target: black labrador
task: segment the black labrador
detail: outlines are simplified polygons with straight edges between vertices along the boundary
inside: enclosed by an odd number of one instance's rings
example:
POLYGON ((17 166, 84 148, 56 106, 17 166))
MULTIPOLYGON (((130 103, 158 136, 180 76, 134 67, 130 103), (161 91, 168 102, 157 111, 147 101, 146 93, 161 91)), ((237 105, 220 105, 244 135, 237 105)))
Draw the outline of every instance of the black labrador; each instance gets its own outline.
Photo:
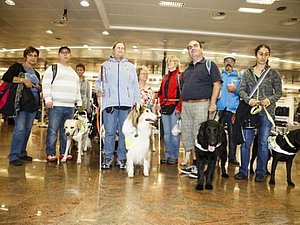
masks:
POLYGON ((269 137, 268 142, 268 147, 270 150, 273 158, 271 170, 271 175, 269 183, 271 185, 275 185, 275 173, 278 162, 286 162, 287 178, 287 180, 288 186, 295 187, 295 185, 292 181, 291 176, 291 171, 293 160, 296 154, 300 149, 300 129, 296 129, 298 130, 289 131, 286 135, 282 135, 280 134, 274 137, 269 137))
POLYGON ((221 160, 221 170, 223 179, 229 177, 226 171, 225 166, 227 159, 227 150, 226 152, 227 144, 226 134, 222 125, 218 121, 212 120, 208 120, 202 123, 199 129, 197 137, 197 142, 195 145, 197 165, 198 175, 198 182, 196 188, 198 190, 203 190, 204 182, 204 178, 206 179, 205 184, 205 189, 212 190, 213 188, 212 182, 217 160, 220 158, 221 160), (207 163, 207 169, 204 173, 204 168, 207 163))

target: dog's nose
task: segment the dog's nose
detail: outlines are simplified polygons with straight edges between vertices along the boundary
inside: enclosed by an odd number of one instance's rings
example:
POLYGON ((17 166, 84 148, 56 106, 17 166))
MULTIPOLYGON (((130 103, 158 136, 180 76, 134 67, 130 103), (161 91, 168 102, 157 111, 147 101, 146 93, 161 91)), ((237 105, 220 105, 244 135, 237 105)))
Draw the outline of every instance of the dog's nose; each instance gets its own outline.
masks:
POLYGON ((66 136, 69 136, 71 134, 68 132, 67 131, 66 136))

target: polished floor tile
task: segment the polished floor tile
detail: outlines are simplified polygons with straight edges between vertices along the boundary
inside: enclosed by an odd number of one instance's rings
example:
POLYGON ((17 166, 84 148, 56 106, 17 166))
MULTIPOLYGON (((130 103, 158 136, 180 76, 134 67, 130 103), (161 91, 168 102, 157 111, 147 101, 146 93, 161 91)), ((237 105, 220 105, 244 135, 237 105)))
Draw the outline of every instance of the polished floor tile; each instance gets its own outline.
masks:
MULTIPOLYGON (((81 165, 77 165, 75 160, 62 164, 47 163, 45 153, 45 141, 46 129, 35 125, 28 145, 28 152, 35 160, 20 167, 10 166, 7 158, 13 126, 4 124, 2 120, 0 127, 0 224, 57 224, 61 225, 70 224, 126 224, 130 225, 153 224, 194 224, 300 224, 300 155, 295 156, 292 174, 296 187, 292 188, 287 187, 285 167, 283 163, 279 163, 276 175, 276 183, 274 187, 269 186, 268 181, 261 183, 255 183, 252 175, 247 182, 234 180, 233 176, 237 171, 238 167, 228 166, 229 179, 225 179, 220 176, 219 170, 216 171, 213 191, 205 190, 201 192, 195 190, 196 180, 180 174, 176 165, 158 165, 158 152, 153 152, 151 172, 150 177, 144 177, 141 168, 136 168, 135 178, 128 178, 124 171, 115 166, 111 169, 99 172, 99 146, 94 142, 91 150, 83 156, 83 161, 81 165)), ((73 154, 76 159, 75 150, 73 154)))

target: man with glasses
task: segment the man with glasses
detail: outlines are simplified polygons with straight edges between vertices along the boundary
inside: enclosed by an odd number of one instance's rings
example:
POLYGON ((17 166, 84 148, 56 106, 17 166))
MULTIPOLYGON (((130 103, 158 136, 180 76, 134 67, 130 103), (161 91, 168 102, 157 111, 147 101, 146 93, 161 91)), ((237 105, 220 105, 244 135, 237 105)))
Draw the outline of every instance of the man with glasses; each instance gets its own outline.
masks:
MULTIPOLYGON (((55 162, 57 160, 56 155, 56 146, 58 129, 60 133, 59 137, 60 141, 59 151, 60 153, 60 158, 62 158, 65 151, 66 145, 66 137, 64 131, 64 124, 67 119, 72 119, 74 112, 75 104, 78 106, 82 106, 82 102, 81 98, 80 89, 79 77, 75 71, 69 64, 71 57, 71 50, 66 46, 60 47, 58 52, 59 62, 55 67, 57 69, 53 69, 53 65, 47 68, 45 72, 42 84, 43 90, 43 96, 45 101, 45 105, 48 110, 48 116, 49 120, 48 125, 46 141, 46 148, 47 160, 51 162, 55 162)), ((71 160, 73 156, 68 155, 67 159, 71 160)))
POLYGON ((203 55, 203 48, 201 42, 197 40, 191 40, 187 47, 189 55, 192 60, 183 74, 182 81, 183 85, 182 90, 182 109, 181 113, 182 125, 182 142, 184 147, 187 152, 192 152, 193 158, 193 165, 187 168, 181 169, 181 173, 188 174, 193 178, 197 178, 197 173, 194 147, 199 128, 201 123, 207 120, 209 114, 215 113, 217 109, 216 103, 221 87, 221 78, 219 70, 216 64, 210 61, 211 65, 209 69, 206 60, 203 55))

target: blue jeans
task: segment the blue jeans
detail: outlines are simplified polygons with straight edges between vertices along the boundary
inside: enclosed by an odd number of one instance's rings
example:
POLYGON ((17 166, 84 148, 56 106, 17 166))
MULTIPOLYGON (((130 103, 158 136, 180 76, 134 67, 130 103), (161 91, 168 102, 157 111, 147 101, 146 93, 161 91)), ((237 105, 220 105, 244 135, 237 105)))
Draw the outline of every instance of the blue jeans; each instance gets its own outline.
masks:
POLYGON ((228 158, 229 161, 236 160, 236 150, 237 146, 234 142, 233 144, 233 139, 232 135, 233 129, 232 119, 233 113, 229 111, 219 111, 219 114, 222 118, 221 124, 222 122, 223 126, 226 122, 227 126, 228 136, 229 149, 228 158))
POLYGON ((175 109, 174 112, 170 115, 163 115, 162 113, 162 118, 164 134, 164 139, 165 155, 165 159, 171 158, 175 159, 179 159, 178 158, 180 143, 180 135, 174 136, 171 131, 172 131, 173 127, 176 125, 178 118, 175 114, 175 109))
POLYGON ((126 160, 126 155, 125 138, 122 132, 122 127, 131 109, 124 110, 120 109, 114 109, 112 113, 109 113, 105 111, 107 110, 103 110, 103 120, 105 132, 104 149, 104 157, 108 159, 113 159, 115 148, 115 141, 116 133, 118 130, 118 143, 117 156, 119 161, 124 160, 126 160))
POLYGON ((9 160, 11 161, 19 159, 19 158, 27 155, 26 147, 31 131, 33 122, 36 115, 36 112, 32 112, 20 111, 18 115, 15 118, 15 124, 12 136, 10 153, 9 156, 9 160))
POLYGON ((64 124, 67 119, 72 119, 74 114, 74 107, 67 107, 55 106, 51 109, 48 109, 48 116, 49 120, 48 124, 46 142, 46 152, 47 156, 51 155, 55 156, 56 154, 56 146, 58 129, 60 134, 59 139, 60 145, 59 150, 60 154, 64 154, 66 146, 66 137, 64 129, 64 124))
MULTIPOLYGON (((267 140, 269 136, 272 126, 271 122, 268 119, 265 114, 260 113, 259 115, 260 125, 258 129, 258 146, 256 174, 262 175, 266 175, 266 166, 268 159, 268 155, 269 151, 267 145, 267 140)), ((254 130, 248 129, 244 129, 245 142, 241 146, 241 166, 239 170, 241 172, 245 175, 248 175, 248 168, 250 156, 250 148, 254 138, 254 130)))

